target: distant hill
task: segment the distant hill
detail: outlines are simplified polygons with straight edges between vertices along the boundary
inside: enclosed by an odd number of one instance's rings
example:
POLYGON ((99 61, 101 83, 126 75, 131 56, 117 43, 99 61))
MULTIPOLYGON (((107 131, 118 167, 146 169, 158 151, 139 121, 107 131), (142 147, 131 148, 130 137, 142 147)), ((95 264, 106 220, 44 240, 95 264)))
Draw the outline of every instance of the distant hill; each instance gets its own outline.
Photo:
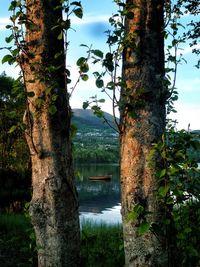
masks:
MULTIPOLYGON (((73 140, 74 156, 76 162, 83 163, 87 162, 94 163, 109 163, 118 162, 119 158, 119 136, 117 132, 113 129, 106 123, 104 122, 103 118, 99 118, 95 115, 94 115, 92 110, 86 109, 87 110, 81 109, 73 109, 72 124, 76 126, 77 130, 76 134, 73 140)), ((116 128, 115 124, 114 124, 112 115, 105 112, 104 114, 106 119, 112 126, 112 127, 116 128)))
MULTIPOLYGON (((115 131, 109 127, 107 123, 106 124, 103 118, 99 118, 95 115, 91 109, 73 109, 72 123, 75 124, 78 129, 78 131, 84 131, 89 128, 92 129, 98 129, 100 130, 115 131)), ((105 117, 112 126, 112 127, 116 128, 116 126, 113 121, 113 116, 106 112, 104 112, 105 117)))
POLYGON ((192 130, 191 133, 193 134, 200 135, 200 130, 192 130))

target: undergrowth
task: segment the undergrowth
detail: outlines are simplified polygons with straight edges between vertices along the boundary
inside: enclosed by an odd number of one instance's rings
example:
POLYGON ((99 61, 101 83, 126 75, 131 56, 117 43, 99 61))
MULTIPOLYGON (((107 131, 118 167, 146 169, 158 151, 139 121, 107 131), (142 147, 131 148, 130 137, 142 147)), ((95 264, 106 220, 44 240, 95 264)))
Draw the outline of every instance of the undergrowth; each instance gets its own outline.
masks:
MULTIPOLYGON (((97 224, 92 221, 86 220, 82 222, 81 237, 81 267, 119 267, 124 266, 124 252, 123 247, 122 226, 120 225, 97 224)), ((37 254, 34 235, 32 227, 29 218, 28 218, 22 214, 0 214, 0 266, 5 267, 37 267, 37 254)))

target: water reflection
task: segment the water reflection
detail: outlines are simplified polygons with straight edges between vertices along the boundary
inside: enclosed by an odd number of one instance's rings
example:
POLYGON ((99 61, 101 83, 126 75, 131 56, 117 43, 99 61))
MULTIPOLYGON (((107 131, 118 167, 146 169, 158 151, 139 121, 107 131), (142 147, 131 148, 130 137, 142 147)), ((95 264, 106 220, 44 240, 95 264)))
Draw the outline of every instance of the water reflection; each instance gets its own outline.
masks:
POLYGON ((76 166, 77 180, 76 178, 77 187, 79 195, 80 207, 80 220, 89 219, 93 220, 96 222, 117 223, 121 223, 120 204, 120 192, 119 169, 119 165, 107 165, 103 164, 101 165, 80 165, 76 166), (111 181, 92 181, 87 178, 95 175, 105 175, 107 174, 112 174, 112 178, 111 181))
POLYGON ((121 210, 121 205, 119 202, 118 205, 111 208, 107 208, 100 213, 86 212, 80 212, 80 221, 81 223, 85 220, 89 219, 96 223, 100 223, 105 222, 109 224, 113 224, 120 223, 122 222, 120 210, 121 210))

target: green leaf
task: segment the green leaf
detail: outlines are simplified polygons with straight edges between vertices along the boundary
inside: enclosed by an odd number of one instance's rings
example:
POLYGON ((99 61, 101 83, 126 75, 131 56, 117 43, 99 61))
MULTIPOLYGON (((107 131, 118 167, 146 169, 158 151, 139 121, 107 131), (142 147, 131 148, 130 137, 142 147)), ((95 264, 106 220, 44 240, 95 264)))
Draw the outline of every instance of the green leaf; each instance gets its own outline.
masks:
POLYGON ((17 48, 11 51, 13 57, 15 57, 19 54, 19 50, 17 48))
POLYGON ((105 103, 105 99, 102 99, 98 100, 98 102, 103 103, 105 103))
POLYGON ((171 175, 173 175, 180 172, 181 169, 177 167, 173 166, 168 170, 168 173, 171 175))
POLYGON ((49 95, 51 93, 52 87, 47 87, 47 89, 45 91, 46 95, 49 95))
POLYGON ((17 125, 13 125, 9 130, 8 133, 10 134, 14 132, 17 128, 17 125))
POLYGON ((68 19, 62 22, 62 28, 66 30, 70 29, 71 25, 71 21, 72 20, 68 19))
POLYGON ((44 104, 44 100, 40 98, 36 98, 38 99, 35 99, 34 103, 36 107, 37 108, 43 107, 41 106, 44 104))
POLYGON ((134 207, 134 211, 138 213, 138 214, 142 214, 144 211, 144 207, 139 204, 138 204, 134 207))
POLYGON ((15 62, 15 59, 13 58, 14 57, 9 54, 8 54, 4 56, 2 60, 2 64, 6 63, 7 62, 9 63, 7 64, 11 64, 10 65, 15 62))
POLYGON ((83 109, 85 109, 89 106, 89 102, 87 101, 85 102, 83 102, 83 109))
POLYGON ((159 195, 164 198, 167 194, 169 190, 170 186, 169 188, 169 185, 165 185, 167 186, 161 186, 159 189, 159 195))
POLYGON ((70 77, 70 73, 69 69, 65 69, 65 72, 68 77, 70 77))
POLYGON ((17 117, 17 112, 16 111, 12 111, 8 113, 8 117, 12 119, 16 117, 17 117))
POLYGON ((61 31, 57 38, 59 40, 61 40, 63 37, 63 32, 61 31))
POLYGON ((149 223, 145 221, 141 223, 138 228, 138 231, 137 231, 139 235, 142 235, 149 231, 150 227, 150 223, 149 223))
POLYGON ((79 18, 82 19, 83 15, 83 11, 82 8, 78 8, 74 10, 73 9, 73 13, 79 18))
POLYGON ((81 47, 85 47, 89 49, 89 46, 84 44, 80 44, 81 47))
POLYGON ((57 101, 55 100, 59 97, 57 96, 59 95, 53 94, 51 98, 52 101, 57 101))
POLYGON ((164 169, 160 171, 159 178, 161 178, 165 176, 166 174, 166 169, 164 169))
POLYGON ((103 118, 104 114, 104 112, 99 108, 101 107, 99 107, 95 105, 95 106, 92 107, 92 111, 93 110, 95 115, 99 118, 103 118))
POLYGON ((77 66, 81 66, 82 65, 86 62, 86 58, 85 57, 81 57, 77 60, 76 64, 77 66))
POLYGON ((52 27, 51 30, 53 31, 55 29, 59 28, 59 25, 56 25, 52 27))
POLYGON ((90 77, 86 74, 82 74, 81 77, 81 78, 83 81, 87 81, 89 78, 90 77))
POLYGON ((69 84, 71 83, 71 79, 66 78, 66 83, 69 84))
POLYGON ((132 220, 132 221, 136 220, 139 216, 140 215, 144 212, 144 207, 139 204, 137 204, 133 209, 133 211, 129 212, 126 219, 128 221, 132 220))
POLYGON ((102 58, 103 58, 104 55, 102 51, 97 49, 95 50, 91 50, 91 54, 92 53, 96 56, 102 58))
POLYGON ((57 53, 54 55, 54 57, 55 59, 60 58, 58 57, 63 56, 63 52, 62 51, 57 53))
POLYGON ((6 27, 4 28, 9 29, 13 27, 14 26, 10 25, 6 25, 6 27))
POLYGON ((95 77, 96 78, 102 77, 101 76, 99 72, 93 72, 93 74, 95 77))
POLYGON ((134 221, 138 218, 139 214, 137 212, 133 211, 132 211, 128 213, 126 219, 127 222, 132 221, 134 221))
POLYGON ((57 112, 57 109, 55 105, 50 105, 48 109, 50 114, 53 115, 57 112))
POLYGON ((8 44, 9 43, 14 39, 14 35, 12 33, 10 36, 5 38, 5 40, 8 44))
POLYGON ((112 44, 116 43, 118 41, 118 37, 116 36, 109 36, 108 39, 107 43, 112 44))
POLYGON ((16 8, 17 4, 17 1, 15 0, 16 1, 12 1, 8 10, 11 11, 12 11, 16 8))
POLYGON ((106 88, 110 90, 113 90, 115 86, 115 83, 111 81, 109 83, 108 81, 106 88))
POLYGON ((80 71, 84 73, 88 72, 89 70, 89 66, 87 62, 83 63, 80 67, 80 71))
POLYGON ((81 6, 81 2, 75 1, 74 1, 69 5, 74 5, 82 7, 81 6))
POLYGON ((150 149, 152 150, 149 151, 148 157, 148 160, 152 161, 152 160, 156 153, 157 152, 155 148, 154 147, 150 149))
POLYGON ((96 85, 99 89, 100 88, 104 87, 104 81, 101 79, 97 79, 96 81, 96 85))

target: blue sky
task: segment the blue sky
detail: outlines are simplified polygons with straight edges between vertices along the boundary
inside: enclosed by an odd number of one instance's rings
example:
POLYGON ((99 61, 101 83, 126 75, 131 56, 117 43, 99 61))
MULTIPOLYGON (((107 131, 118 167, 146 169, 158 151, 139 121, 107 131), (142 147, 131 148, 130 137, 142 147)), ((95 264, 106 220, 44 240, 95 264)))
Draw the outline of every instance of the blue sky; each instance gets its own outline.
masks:
MULTIPOLYGON (((85 49, 80 47, 80 44, 94 45, 92 47, 106 52, 108 48, 105 46, 106 36, 104 32, 109 28, 108 19, 115 11, 116 7, 112 0, 103 0, 99 1, 89 0, 82 0, 82 4, 84 9, 84 16, 82 20, 76 18, 72 20, 72 27, 75 29, 70 31, 69 36, 70 44, 67 62, 68 67, 71 72, 72 83, 69 88, 74 84, 78 76, 78 71, 75 63, 80 56, 85 56, 85 49)), ((179 121, 178 128, 183 128, 187 129, 189 122, 191 129, 200 129, 200 74, 198 69, 194 68, 197 60, 196 56, 191 53, 191 50, 188 44, 183 44, 181 52, 186 60, 187 64, 183 62, 178 69, 177 82, 177 86, 179 94, 179 99, 175 105, 178 113, 171 116, 179 121)), ((76 88, 71 99, 71 106, 74 108, 81 108, 83 101, 96 94, 101 98, 103 97, 99 89, 96 89, 92 74, 90 78, 87 82, 80 82, 76 88)), ((11 0, 0 0, 0 47, 6 46, 5 37, 9 35, 9 31, 5 30, 5 25, 9 23, 9 16, 8 7, 11 0)), ((0 74, 4 71, 10 76, 17 77, 19 70, 13 66, 3 65, 0 62, 0 74)), ((112 113, 111 104, 108 99, 102 108, 106 111, 112 113)), ((0 51, 0 61, 6 52, 1 50, 0 51)), ((182 21, 186 23, 190 19, 187 15, 182 21)))

